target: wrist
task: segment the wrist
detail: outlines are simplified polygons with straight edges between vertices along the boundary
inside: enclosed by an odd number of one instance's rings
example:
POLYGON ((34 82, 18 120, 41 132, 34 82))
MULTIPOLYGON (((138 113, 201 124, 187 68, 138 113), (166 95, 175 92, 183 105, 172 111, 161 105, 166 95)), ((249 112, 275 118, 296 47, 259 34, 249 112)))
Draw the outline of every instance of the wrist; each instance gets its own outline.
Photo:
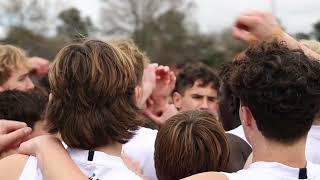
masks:
POLYGON ((35 143, 35 156, 38 157, 45 156, 46 154, 50 154, 50 151, 55 151, 57 149, 64 149, 63 145, 62 145, 61 141, 56 138, 51 138, 49 139, 43 139, 42 141, 35 143))
POLYGON ((283 32, 281 37, 278 38, 279 41, 284 41, 289 49, 300 49, 301 47, 300 43, 297 41, 292 37, 288 34, 284 32, 283 32))

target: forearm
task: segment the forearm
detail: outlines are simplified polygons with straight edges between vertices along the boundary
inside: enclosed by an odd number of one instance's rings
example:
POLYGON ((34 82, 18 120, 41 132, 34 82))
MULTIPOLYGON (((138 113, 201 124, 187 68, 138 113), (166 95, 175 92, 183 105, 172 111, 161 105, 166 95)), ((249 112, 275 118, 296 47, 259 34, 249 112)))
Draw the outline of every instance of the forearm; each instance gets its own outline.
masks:
POLYGON ((301 49, 305 54, 307 56, 312 59, 320 60, 320 54, 317 53, 312 50, 306 46, 296 40, 292 37, 286 33, 284 33, 284 35, 279 39, 281 40, 285 42, 286 42, 286 43, 288 47, 288 48, 293 49, 301 49))
POLYGON ((43 146, 43 148, 39 148, 36 156, 38 160, 40 167, 44 180, 57 180, 55 179, 64 180, 76 179, 79 180, 87 180, 88 178, 81 171, 72 160, 69 155, 60 142, 58 143, 60 144, 51 145, 53 144, 43 146))

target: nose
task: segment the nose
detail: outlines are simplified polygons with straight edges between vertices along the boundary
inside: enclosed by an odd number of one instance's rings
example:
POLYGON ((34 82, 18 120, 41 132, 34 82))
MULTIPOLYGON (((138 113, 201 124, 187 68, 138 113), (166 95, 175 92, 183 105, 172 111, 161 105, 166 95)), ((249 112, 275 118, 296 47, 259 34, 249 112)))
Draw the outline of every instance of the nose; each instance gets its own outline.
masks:
POLYGON ((208 109, 208 102, 206 98, 204 98, 200 106, 200 110, 207 111, 208 109))
POLYGON ((29 77, 27 77, 26 82, 26 89, 29 90, 33 89, 34 87, 34 85, 32 81, 29 77))

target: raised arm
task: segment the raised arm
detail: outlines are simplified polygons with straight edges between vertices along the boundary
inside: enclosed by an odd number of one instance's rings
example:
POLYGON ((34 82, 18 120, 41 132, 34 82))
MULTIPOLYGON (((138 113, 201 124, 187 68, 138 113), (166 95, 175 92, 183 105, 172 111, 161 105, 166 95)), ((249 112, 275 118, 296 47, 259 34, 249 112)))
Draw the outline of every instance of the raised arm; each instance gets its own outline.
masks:
POLYGON ((296 40, 288 34, 284 32, 274 16, 271 13, 262 11, 246 11, 238 16, 234 25, 232 28, 233 36, 237 39, 245 43, 249 44, 254 43, 258 41, 271 41, 275 39, 279 41, 284 41, 290 49, 302 49, 307 56, 314 59, 320 60, 320 55, 310 49, 306 46, 296 40))

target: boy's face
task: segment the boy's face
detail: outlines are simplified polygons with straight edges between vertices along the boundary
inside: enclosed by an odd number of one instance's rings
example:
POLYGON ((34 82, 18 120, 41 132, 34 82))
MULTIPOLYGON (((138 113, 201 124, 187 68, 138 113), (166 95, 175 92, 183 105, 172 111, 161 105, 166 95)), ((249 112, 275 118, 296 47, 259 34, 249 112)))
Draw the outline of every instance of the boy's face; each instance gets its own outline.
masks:
POLYGON ((182 95, 176 92, 174 93, 173 98, 174 103, 177 108, 181 111, 196 110, 200 110, 209 112, 214 114, 217 115, 218 106, 217 91, 217 90, 212 88, 212 84, 207 85, 209 86, 202 87, 201 85, 201 81, 197 80, 192 87, 186 89, 184 93, 182 95))
POLYGON ((34 88, 34 85, 30 78, 30 72, 26 67, 22 67, 17 69, 12 70, 11 75, 7 81, 2 85, 0 87, 0 93, 1 91, 10 90, 15 90, 26 91, 30 90, 34 88))

